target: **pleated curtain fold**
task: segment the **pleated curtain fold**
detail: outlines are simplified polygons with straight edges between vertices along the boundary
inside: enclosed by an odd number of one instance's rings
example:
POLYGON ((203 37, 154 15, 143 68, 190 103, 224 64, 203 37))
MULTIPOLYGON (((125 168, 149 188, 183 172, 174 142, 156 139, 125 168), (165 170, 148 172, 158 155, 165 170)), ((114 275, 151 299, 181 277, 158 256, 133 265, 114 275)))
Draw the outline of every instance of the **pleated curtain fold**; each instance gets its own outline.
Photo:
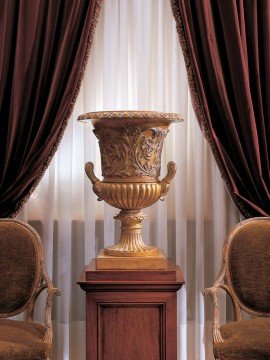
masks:
POLYGON ((248 217, 257 216, 270 216, 270 93, 268 88, 270 79, 270 1, 252 1, 236 0, 216 1, 204 0, 200 1, 178 0, 171 0, 172 7, 185 60, 193 104, 199 124, 210 145, 220 170, 235 203, 244 216, 248 217))
POLYGON ((40 180, 55 152, 61 139, 74 105, 77 96, 91 46, 101 6, 102 0, 83 1, 79 0, 68 1, 54 0, 30 0, 26 1, 4 0, 0 2, 0 178, 0 217, 7 217, 16 215, 23 204, 28 198, 40 180))

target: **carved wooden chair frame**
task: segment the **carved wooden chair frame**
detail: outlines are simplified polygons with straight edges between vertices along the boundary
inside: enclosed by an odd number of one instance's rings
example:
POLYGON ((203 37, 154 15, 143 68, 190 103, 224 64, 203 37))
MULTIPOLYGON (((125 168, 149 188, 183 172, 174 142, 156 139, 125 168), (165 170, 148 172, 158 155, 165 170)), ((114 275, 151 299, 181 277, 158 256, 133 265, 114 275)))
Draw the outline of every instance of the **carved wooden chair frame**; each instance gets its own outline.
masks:
POLYGON ((262 221, 269 221, 270 218, 264 217, 257 217, 249 219, 243 221, 234 227, 225 241, 223 246, 221 270, 220 271, 213 286, 204 290, 203 293, 204 296, 209 295, 212 301, 213 309, 213 321, 212 328, 213 340, 214 346, 216 343, 225 342, 220 332, 220 313, 217 294, 218 294, 219 289, 224 289, 229 296, 231 300, 233 305, 234 317, 234 321, 238 321, 242 320, 241 310, 251 315, 259 317, 269 317, 270 313, 266 312, 257 311, 248 307, 244 304, 241 301, 237 295, 232 284, 229 263, 229 258, 230 252, 235 236, 242 227, 253 222, 262 221))
MULTIPOLYGON (((48 275, 45 265, 44 260, 44 252, 42 243, 39 235, 31 226, 24 222, 19 220, 11 219, 0 219, 0 223, 3 222, 16 223, 27 229, 33 236, 34 241, 33 242, 37 254, 36 269, 36 276, 33 282, 33 286, 30 294, 27 301, 19 308, 13 311, 5 313, 0 313, 0 318, 8 318, 16 315, 26 310, 26 321, 33 322, 33 318, 35 306, 36 301, 38 297, 43 290, 47 289, 47 295, 45 313, 45 323, 46 331, 42 340, 43 342, 48 344, 51 349, 53 334, 51 312, 52 314, 52 299, 54 295, 59 296, 61 293, 59 289, 54 287, 52 282, 48 275)), ((51 360, 48 357, 44 360, 51 360)))

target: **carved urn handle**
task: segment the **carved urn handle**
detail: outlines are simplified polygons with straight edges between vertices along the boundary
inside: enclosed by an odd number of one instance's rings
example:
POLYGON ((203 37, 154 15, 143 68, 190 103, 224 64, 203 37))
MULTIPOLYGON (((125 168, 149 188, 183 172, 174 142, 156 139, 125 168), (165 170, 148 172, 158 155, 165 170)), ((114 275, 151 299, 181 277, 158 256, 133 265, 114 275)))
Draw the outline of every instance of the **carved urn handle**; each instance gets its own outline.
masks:
POLYGON ((102 195, 101 187, 99 186, 102 182, 95 176, 94 171, 94 164, 91 162, 87 162, 85 165, 85 171, 88 178, 89 178, 93 185, 93 190, 98 197, 97 201, 101 201, 103 200, 102 195))
POLYGON ((167 173, 165 177, 160 181, 161 189, 161 195, 160 200, 163 201, 165 196, 169 190, 171 182, 174 177, 176 173, 176 165, 173 161, 169 161, 167 165, 167 173))

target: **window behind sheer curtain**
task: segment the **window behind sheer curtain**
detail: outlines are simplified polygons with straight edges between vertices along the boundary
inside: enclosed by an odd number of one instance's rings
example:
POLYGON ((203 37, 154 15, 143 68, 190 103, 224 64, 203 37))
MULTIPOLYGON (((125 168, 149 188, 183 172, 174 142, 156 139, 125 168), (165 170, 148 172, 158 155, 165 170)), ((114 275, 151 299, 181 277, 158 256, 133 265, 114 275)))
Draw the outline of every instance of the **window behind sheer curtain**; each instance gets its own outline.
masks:
POLYGON ((214 160, 197 124, 191 105, 184 63, 169 2, 162 0, 105 0, 88 66, 91 71, 91 80, 87 72, 72 116, 58 152, 37 189, 19 216, 36 227, 43 239, 49 271, 56 285, 62 289, 62 296, 57 299, 54 311, 54 359, 85 359, 85 317, 84 294, 76 284, 77 279, 85 264, 98 254, 98 250, 113 243, 119 227, 112 218, 117 210, 103 203, 97 202, 89 181, 84 174, 84 164, 88 161, 94 161, 96 174, 100 177, 100 157, 97 142, 90 126, 77 123, 77 116, 85 112, 103 110, 152 110, 181 113, 186 121, 171 126, 170 131, 165 141, 162 163, 162 176, 166 171, 166 164, 170 159, 176 162, 178 169, 177 174, 165 201, 157 203, 145 210, 151 219, 144 222, 143 229, 144 240, 159 247, 180 266, 185 276, 186 286, 179 292, 178 313, 178 360, 212 359, 211 338, 211 308, 210 301, 205 307, 201 292, 206 287, 212 284, 220 266, 222 244, 229 228, 238 221, 238 213, 228 196, 214 160))

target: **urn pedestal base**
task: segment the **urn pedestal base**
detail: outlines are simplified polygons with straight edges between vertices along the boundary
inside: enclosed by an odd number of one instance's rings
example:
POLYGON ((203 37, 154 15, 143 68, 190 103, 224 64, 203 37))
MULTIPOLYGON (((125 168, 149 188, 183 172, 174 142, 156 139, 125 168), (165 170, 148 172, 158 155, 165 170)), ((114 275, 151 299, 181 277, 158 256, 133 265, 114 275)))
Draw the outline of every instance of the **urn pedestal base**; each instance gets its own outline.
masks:
POLYGON ((177 292, 184 283, 183 276, 178 266, 174 265, 170 260, 166 260, 166 270, 97 270, 95 258, 90 265, 85 268, 78 282, 81 287, 86 293, 86 360, 177 360, 177 292))
POLYGON ((166 258, 162 250, 157 249, 157 254, 154 256, 145 256, 119 257, 106 255, 103 250, 100 251, 98 256, 96 259, 96 269, 101 270, 123 270, 127 269, 142 270, 166 270, 166 258))

